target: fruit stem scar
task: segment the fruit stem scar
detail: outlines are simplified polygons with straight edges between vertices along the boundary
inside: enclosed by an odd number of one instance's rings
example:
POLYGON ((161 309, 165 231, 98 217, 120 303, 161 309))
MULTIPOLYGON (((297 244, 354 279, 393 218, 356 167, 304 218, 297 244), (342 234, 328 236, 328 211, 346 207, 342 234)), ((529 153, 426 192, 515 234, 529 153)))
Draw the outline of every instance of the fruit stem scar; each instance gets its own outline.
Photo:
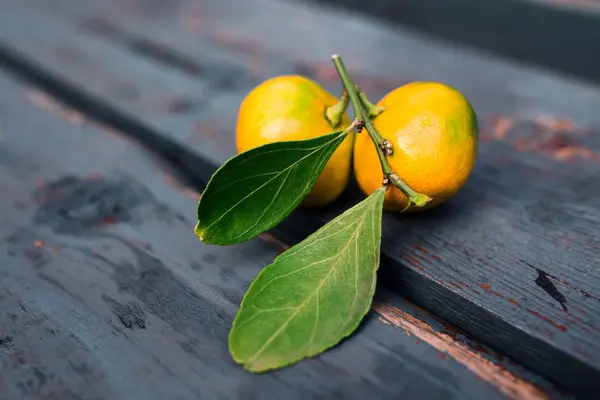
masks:
POLYGON ((340 56, 336 54, 331 56, 333 63, 353 106, 355 117, 354 126, 358 122, 363 123, 370 137, 374 144, 382 169, 384 182, 386 178, 407 196, 409 201, 407 207, 412 203, 419 207, 423 206, 432 200, 430 196, 416 192, 405 183, 397 174, 393 172, 386 158, 386 154, 391 155, 393 152, 392 144, 383 138, 377 131, 369 116, 369 112, 366 106, 357 92, 357 87, 351 79, 340 56))

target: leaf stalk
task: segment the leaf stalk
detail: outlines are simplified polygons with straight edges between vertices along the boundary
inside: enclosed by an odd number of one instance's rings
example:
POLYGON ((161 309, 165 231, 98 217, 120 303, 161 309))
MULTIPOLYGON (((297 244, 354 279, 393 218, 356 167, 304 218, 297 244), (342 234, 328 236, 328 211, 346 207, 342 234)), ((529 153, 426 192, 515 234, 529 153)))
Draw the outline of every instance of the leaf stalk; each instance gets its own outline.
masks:
POLYGON ((329 122, 332 128, 337 128, 341 122, 343 113, 345 112, 349 104, 349 97, 347 91, 344 89, 340 98, 339 102, 325 109, 325 114, 326 118, 329 122))
POLYGON ((385 111, 385 107, 376 105, 369 101, 369 100, 365 93, 355 84, 355 88, 358 94, 360 99, 366 110, 368 114, 369 118, 374 118, 380 114, 385 111))

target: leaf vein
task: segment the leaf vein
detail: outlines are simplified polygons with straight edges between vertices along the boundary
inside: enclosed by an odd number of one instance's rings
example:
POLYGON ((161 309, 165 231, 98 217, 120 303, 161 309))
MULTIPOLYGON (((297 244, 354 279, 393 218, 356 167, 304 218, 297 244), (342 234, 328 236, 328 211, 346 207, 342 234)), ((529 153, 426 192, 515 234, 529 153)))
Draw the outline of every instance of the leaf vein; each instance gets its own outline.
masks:
MULTIPOLYGON (((375 206, 371 206, 371 211, 373 215, 371 219, 372 224, 373 236, 374 240, 373 245, 375 246, 377 242, 376 233, 376 226, 375 224, 377 209, 375 206)), ((352 317, 352 313, 349 313, 345 320, 343 324, 340 325, 340 328, 336 336, 345 329, 346 329, 348 324, 352 317)), ((374 266, 378 266, 379 251, 374 251, 374 266)), ((369 215, 365 212, 365 218, 369 215)), ((377 204, 379 203, 374 203, 377 204)), ((375 274, 374 277, 375 279, 375 274)))
POLYGON ((238 180, 234 181, 232 181, 223 186, 219 187, 218 189, 213 192, 213 196, 231 186, 235 185, 250 179, 259 177, 266 176, 274 175, 280 173, 277 171, 273 171, 271 172, 270 172, 248 176, 246 176, 238 180))
POLYGON ((357 237, 355 241, 354 240, 355 246, 355 255, 354 270, 355 274, 354 285, 354 291, 352 303, 350 309, 353 309, 356 303, 356 302, 358 295, 358 280, 359 270, 358 259, 359 255, 358 248, 358 238, 359 234, 357 237))
POLYGON ((271 208, 275 202, 278 196, 285 184, 291 172, 291 170, 289 170, 287 174, 283 180, 280 186, 267 207, 265 209, 258 219, 257 218, 254 224, 249 227, 233 239, 231 240, 236 240, 240 237, 244 235, 249 231, 258 225, 259 223, 264 217, 271 208))
MULTIPOLYGON (((273 149, 261 152, 260 155, 269 154, 284 151, 286 152, 291 151, 308 151, 312 150, 317 149, 332 142, 333 141, 337 140, 339 135, 337 135, 328 141, 318 145, 311 147, 307 147, 301 148, 295 147, 298 141, 278 142, 281 147, 277 149, 273 149), (283 147, 284 145, 288 145, 290 147, 283 147)), ((256 154, 246 159, 250 159, 259 154, 256 154)))
POLYGON ((295 306, 287 307, 280 307, 265 309, 259 307, 254 304, 251 306, 261 312, 270 312, 281 311, 292 310, 296 308, 295 306))
POLYGON ((240 323, 237 323, 236 326, 237 329, 241 328, 241 327, 246 325, 257 317, 263 313, 263 311, 261 310, 259 310, 249 318, 245 320, 240 323))
POLYGON ((306 245, 296 249, 292 248, 287 251, 281 255, 278 261, 281 262, 291 256, 295 255, 299 252, 303 252, 310 248, 315 244, 338 235, 342 233, 346 230, 351 228, 360 221, 357 220, 326 236, 321 237, 315 236, 314 240, 305 244, 306 245))
MULTIPOLYGON (((284 274, 275 276, 260 289, 261 290, 254 295, 257 297, 268 287, 274 282, 280 279, 293 275, 309 268, 313 267, 318 264, 328 261, 337 257, 344 251, 342 250, 341 252, 337 253, 330 257, 319 260, 295 270, 288 272, 284 274)), ((277 262, 280 263, 281 261, 277 262)))
MULTIPOLYGON (((268 347, 287 327, 292 320, 303 308, 310 299, 317 293, 318 293, 335 269, 342 259, 340 256, 337 261, 333 265, 328 273, 321 281, 314 292, 309 295, 303 302, 298 305, 296 309, 285 321, 256 352, 253 356, 251 356, 247 362, 247 365, 255 361, 268 347)), ((348 242, 338 254, 344 253, 350 245, 354 238, 359 232, 366 217, 362 216, 360 224, 352 235, 348 242)))
MULTIPOLYGON (((247 199, 258 191, 289 170, 297 166, 300 162, 309 157, 313 154, 325 148, 325 144, 315 148, 318 150, 315 150, 303 157, 298 160, 278 173, 275 177, 268 180, 264 183, 245 196, 235 204, 227 210, 218 218, 202 230, 206 231, 209 229, 221 220, 230 212, 247 199)), ((339 138, 336 138, 331 141, 326 143, 328 144, 339 138)))
POLYGON ((301 148, 293 147, 297 145, 296 141, 289 141, 288 143, 280 142, 276 143, 281 146, 285 144, 289 144, 289 147, 282 147, 275 149, 268 150, 266 151, 255 148, 256 154, 253 154, 238 162, 235 166, 239 167, 251 160, 258 157, 275 153, 282 152, 296 151, 305 152, 320 148, 325 147, 331 143, 339 139, 339 135, 337 135, 330 140, 313 147, 301 148))
POLYGON ((316 333, 320 316, 320 307, 319 292, 321 291, 317 291, 316 296, 315 303, 316 301, 316 309, 315 313, 316 315, 314 324, 310 339, 308 346, 308 352, 312 352, 312 347, 314 343, 314 340, 316 333))

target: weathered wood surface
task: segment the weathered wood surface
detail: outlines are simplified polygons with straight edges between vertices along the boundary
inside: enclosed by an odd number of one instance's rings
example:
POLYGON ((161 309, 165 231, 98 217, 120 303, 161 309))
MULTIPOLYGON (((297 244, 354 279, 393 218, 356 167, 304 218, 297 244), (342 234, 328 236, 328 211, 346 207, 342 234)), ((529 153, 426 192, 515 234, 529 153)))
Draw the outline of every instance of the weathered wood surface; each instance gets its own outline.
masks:
POLYGON ((232 248, 201 245, 193 234, 196 193, 177 183, 163 161, 118 131, 96 124, 84 115, 64 107, 47 94, 15 82, 0 74, 0 118, 3 133, 0 143, 0 241, 0 400, 65 399, 310 398, 440 398, 533 399, 569 398, 547 382, 486 347, 467 338, 451 326, 441 323, 396 295, 380 289, 372 312, 356 335, 326 354, 274 373, 251 376, 233 363, 227 351, 227 332, 245 290, 254 276, 282 250, 282 243, 263 237, 232 248))
POLYGON ((487 53, 524 61, 545 69, 553 69, 562 73, 600 82, 600 70, 596 67, 600 62, 600 25, 597 20, 600 13, 600 3, 595 0, 435 0, 371 0, 368 5, 359 0, 307 0, 313 3, 339 6, 380 18, 390 23, 397 24, 415 31, 427 34, 444 41, 469 45, 487 53))
MULTIPOLYGON (((234 152, 233 130, 237 105, 254 83, 277 74, 295 72, 315 77, 331 90, 340 90, 328 59, 331 53, 341 53, 360 84, 374 100, 398 84, 417 79, 440 80, 459 88, 473 102, 481 125, 481 152, 472 178, 458 197, 438 210, 419 216, 386 215, 381 282, 584 397, 596 393, 600 385, 600 321, 599 221, 597 176, 600 169, 600 137, 595 131, 600 125, 600 91, 595 86, 422 37, 403 29, 384 26, 360 16, 282 1, 232 2, 182 0, 168 3, 152 1, 127 2, 111 1, 79 3, 73 0, 46 2, 3 0, 0 31, 4 62, 35 78, 59 77, 56 93, 142 137, 157 148, 165 149, 164 139, 193 150, 200 160, 209 160, 215 168, 234 152)), ((298 210, 274 233, 288 242, 297 241, 357 199, 356 190, 351 190, 334 206, 317 212, 298 210)), ((194 169, 188 156, 180 165, 200 188, 210 172, 204 168, 194 169)))

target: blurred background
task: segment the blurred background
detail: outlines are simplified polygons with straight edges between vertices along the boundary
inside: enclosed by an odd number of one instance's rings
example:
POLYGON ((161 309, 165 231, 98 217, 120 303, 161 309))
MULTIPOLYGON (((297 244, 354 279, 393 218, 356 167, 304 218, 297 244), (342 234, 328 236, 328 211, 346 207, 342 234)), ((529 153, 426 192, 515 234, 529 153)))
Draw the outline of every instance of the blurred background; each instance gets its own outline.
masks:
MULTIPOLYGON (((216 325, 199 311, 198 298, 205 296, 210 304, 222 301, 234 310, 250 281, 272 256, 263 246, 298 242, 360 196, 351 190, 331 207, 316 212, 300 210, 257 248, 207 250, 191 235, 197 198, 215 169, 235 153, 235 123, 240 102, 258 83, 280 74, 300 74, 315 80, 337 96, 342 90, 330 56, 340 54, 354 80, 374 103, 390 90, 415 80, 438 81, 453 86, 467 97, 477 113, 481 147, 471 179, 452 202, 422 218, 386 215, 382 248, 388 267, 381 270, 382 282, 397 295, 427 310, 409 321, 435 343, 464 349, 454 336, 417 321, 440 317, 501 352, 496 357, 478 350, 457 365, 446 363, 434 346, 423 351, 415 340, 377 321, 371 325, 373 341, 360 342, 329 366, 320 359, 306 364, 306 375, 284 372, 285 379, 257 378, 247 385, 264 394, 276 383, 287 394, 292 384, 320 392, 315 380, 354 396, 354 383, 364 382, 363 391, 415 384, 413 394, 431 388, 431 398, 443 398, 449 389, 455 398, 491 390, 500 398, 562 398, 559 394, 532 396, 524 380, 513 380, 529 368, 553 383, 539 383, 549 391, 554 382, 585 399, 587 393, 597 393, 599 361, 597 237, 600 149, 600 0, 0 0, 0 67, 27 81, 27 90, 5 82, 7 94, 0 93, 0 117, 4 134, 31 156, 31 162, 7 145, 0 163, 17 187, 26 175, 20 194, 26 200, 39 180, 87 170, 135 172, 172 211, 159 207, 146 213, 140 226, 109 220, 109 228, 128 239, 133 234, 154 245, 139 250, 164 261, 164 272, 147 279, 136 271, 140 302, 174 326, 164 330, 152 321, 138 337, 145 345, 135 349, 140 365, 162 372, 161 359, 173 356, 169 366, 199 391, 206 388, 246 394, 247 388, 238 382, 254 379, 233 366, 226 351, 227 324, 216 325), (65 127, 54 128, 54 135, 63 135, 64 143, 81 143, 76 152, 65 146, 50 149, 45 120, 29 121, 32 107, 51 112, 65 127), (570 315, 538 281, 538 262, 569 302, 570 315), (416 371, 399 382, 386 354, 390 353, 416 371), (144 144, 161 163, 139 162, 138 146, 144 144), (507 396, 496 378, 505 368, 515 375, 503 375, 511 391, 507 396), (473 370, 472 365, 484 366, 485 383, 473 370), (378 354, 370 364, 354 354, 378 354), (386 347, 389 341, 401 341, 400 351, 386 347), (173 275, 185 284, 168 286, 173 275), (213 386, 212 373, 226 378, 213 386), (173 332, 182 333, 188 341, 180 343, 173 332), (164 222, 168 212, 180 223, 164 222), (487 369, 494 362, 503 369, 487 369), (208 290, 200 282, 213 282, 208 290)), ((53 274, 67 300, 55 310, 79 308, 102 321, 98 333, 79 317, 52 317, 64 333, 64 350, 77 341, 67 336, 75 320, 92 347, 81 358, 98 371, 112 373, 125 394, 156 388, 152 384, 171 390, 171 380, 150 379, 146 373, 124 375, 110 361, 98 367, 95 343, 104 341, 106 354, 127 363, 120 350, 133 344, 103 327, 114 314, 91 289, 97 281, 106 282, 102 290, 122 299, 121 287, 91 268, 85 276, 77 263, 75 274, 53 274), (64 286, 83 294, 73 301, 64 286)), ((13 200, 1 211, 16 227, 24 223, 26 210, 13 200)), ((54 340, 54 333, 36 334, 21 341, 27 352, 54 340)), ((123 257, 118 253, 110 264, 122 269, 123 257)), ((32 222, 33 242, 43 244, 32 222)), ((36 364, 23 377, 38 377, 36 364)), ((53 362, 63 355, 44 361, 54 374, 53 362)), ((69 385, 87 388, 87 378, 69 385)), ((65 367, 61 377, 72 377, 69 367, 65 367)), ((40 310, 51 307, 40 297, 40 310)), ((23 271, 37 277, 37 267, 23 271)))

